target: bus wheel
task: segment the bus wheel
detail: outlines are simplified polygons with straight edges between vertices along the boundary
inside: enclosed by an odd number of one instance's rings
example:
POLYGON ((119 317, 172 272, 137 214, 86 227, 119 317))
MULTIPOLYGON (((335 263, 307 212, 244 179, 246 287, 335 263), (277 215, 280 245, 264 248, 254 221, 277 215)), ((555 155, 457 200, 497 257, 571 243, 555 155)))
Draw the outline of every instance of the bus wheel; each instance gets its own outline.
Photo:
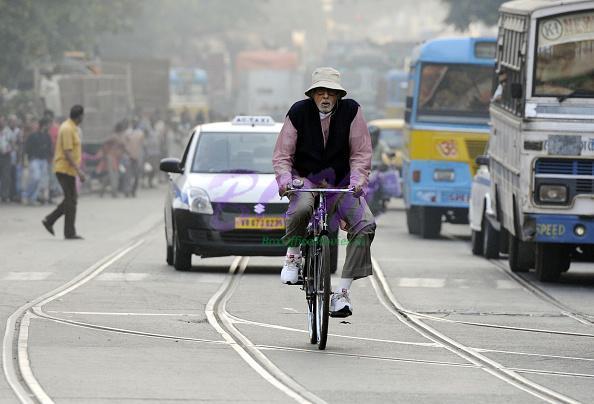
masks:
POLYGON ((533 259, 533 250, 531 245, 517 238, 517 237, 510 233, 509 236, 509 253, 508 257, 509 261, 509 266, 512 272, 527 272, 532 265, 533 259))
POLYGON ((544 282, 553 282, 558 280, 561 273, 569 269, 571 259, 570 250, 566 247, 567 246, 543 243, 536 244, 535 261, 536 272, 538 280, 544 282))
POLYGON ((438 237, 440 233, 441 229, 441 213, 439 210, 428 207, 422 207, 420 213, 420 234, 422 238, 429 239, 433 239, 438 237))
POLYGON ((406 210, 406 214, 407 226, 409 234, 420 234, 420 228, 419 207, 412 206, 406 210))
POLYGON ((496 230, 491 223, 488 218, 484 217, 482 225, 482 233, 483 238, 482 247, 482 253, 485 258, 490 259, 494 259, 499 258, 499 231, 496 230))

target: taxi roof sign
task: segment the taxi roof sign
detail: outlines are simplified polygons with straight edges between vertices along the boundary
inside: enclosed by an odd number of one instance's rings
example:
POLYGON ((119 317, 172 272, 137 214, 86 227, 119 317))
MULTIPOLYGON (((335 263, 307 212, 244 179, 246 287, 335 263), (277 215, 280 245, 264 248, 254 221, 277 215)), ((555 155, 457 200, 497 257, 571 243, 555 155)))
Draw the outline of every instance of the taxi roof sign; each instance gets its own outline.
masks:
POLYGON ((236 116, 232 121, 232 125, 249 125, 253 126, 258 125, 274 125, 275 123, 274 119, 269 116, 236 116))

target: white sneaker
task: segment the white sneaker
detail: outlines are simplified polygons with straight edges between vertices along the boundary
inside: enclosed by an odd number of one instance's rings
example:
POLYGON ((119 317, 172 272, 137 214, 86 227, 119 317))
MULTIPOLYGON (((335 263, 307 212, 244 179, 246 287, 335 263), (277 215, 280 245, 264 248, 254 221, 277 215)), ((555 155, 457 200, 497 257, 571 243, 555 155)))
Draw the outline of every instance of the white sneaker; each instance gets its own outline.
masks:
POLYGON ((301 255, 296 255, 290 254, 285 257, 285 262, 281 272, 281 283, 285 284, 294 285, 298 283, 299 278, 299 274, 301 266, 301 255))
POLYGON ((342 289, 338 290, 332 294, 330 305, 330 313, 331 317, 336 317, 343 318, 352 315, 352 304, 349 295, 349 289, 342 289))

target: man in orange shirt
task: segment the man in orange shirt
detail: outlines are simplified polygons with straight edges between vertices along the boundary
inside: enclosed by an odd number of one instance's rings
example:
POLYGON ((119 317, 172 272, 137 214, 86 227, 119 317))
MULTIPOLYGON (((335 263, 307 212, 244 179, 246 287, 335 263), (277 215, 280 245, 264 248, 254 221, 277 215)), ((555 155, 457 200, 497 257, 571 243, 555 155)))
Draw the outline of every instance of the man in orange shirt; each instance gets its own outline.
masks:
POLYGON ((64 233, 65 239, 82 239, 82 237, 76 233, 75 226, 75 221, 77 200, 76 179, 77 175, 83 183, 86 177, 80 167, 82 154, 79 126, 83 120, 84 110, 81 105, 75 105, 71 108, 70 115, 70 119, 66 120, 60 127, 55 149, 54 158, 54 171, 63 191, 64 199, 42 222, 47 231, 54 235, 53 224, 63 215, 65 216, 64 233))

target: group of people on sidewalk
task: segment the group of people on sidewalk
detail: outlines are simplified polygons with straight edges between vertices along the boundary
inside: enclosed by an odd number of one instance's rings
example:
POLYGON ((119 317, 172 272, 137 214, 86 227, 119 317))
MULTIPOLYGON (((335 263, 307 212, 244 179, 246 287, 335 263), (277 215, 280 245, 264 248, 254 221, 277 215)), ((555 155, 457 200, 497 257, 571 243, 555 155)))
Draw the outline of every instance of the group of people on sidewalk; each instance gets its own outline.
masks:
POLYGON ((56 179, 51 175, 54 150, 58 134, 59 122, 50 110, 46 110, 41 118, 36 118, 32 113, 20 118, 13 114, 6 116, 0 114, 0 198, 3 203, 12 202, 16 203, 35 204, 52 203, 52 199, 60 195, 59 187, 56 179))

